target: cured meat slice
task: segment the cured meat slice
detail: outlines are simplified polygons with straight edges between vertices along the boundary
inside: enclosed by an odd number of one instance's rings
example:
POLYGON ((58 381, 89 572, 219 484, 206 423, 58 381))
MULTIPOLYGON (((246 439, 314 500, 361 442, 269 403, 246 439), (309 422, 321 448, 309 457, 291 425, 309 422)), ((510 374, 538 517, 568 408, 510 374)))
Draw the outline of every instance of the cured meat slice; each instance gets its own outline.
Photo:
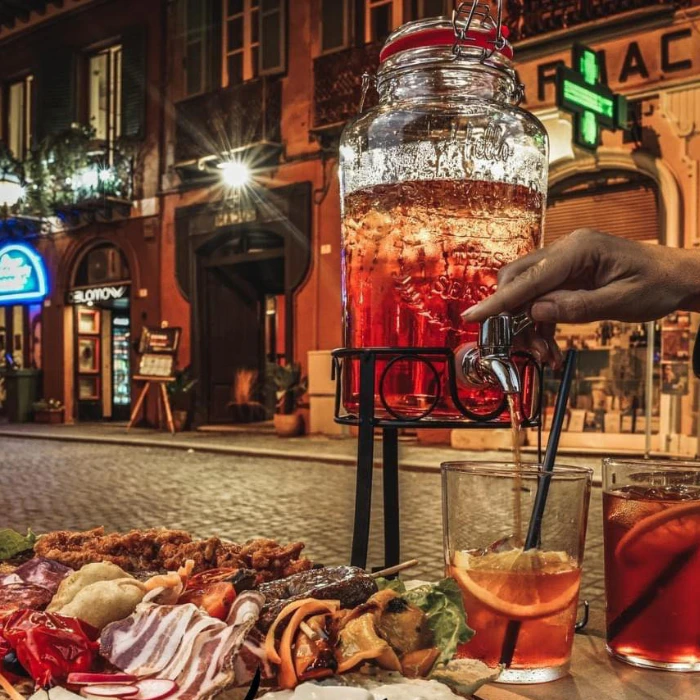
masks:
POLYGON ((106 626, 101 637, 101 654, 120 670, 141 677, 153 676, 176 681, 178 690, 171 696, 172 700, 206 700, 222 690, 240 682, 236 675, 234 662, 250 631, 257 621, 264 601, 262 594, 246 590, 235 599, 226 622, 211 617, 192 605, 161 606, 143 602, 130 617, 106 626))
POLYGON ((49 603, 53 596, 52 592, 46 588, 29 583, 25 583, 21 582, 7 584, 0 587, 0 615, 20 609, 42 609, 49 603))
POLYGON ((6 574, 0 577, 0 587, 12 584, 25 583, 43 587, 55 594, 61 581, 73 571, 71 569, 57 562, 51 560, 38 557, 30 560, 18 567, 11 573, 6 574))

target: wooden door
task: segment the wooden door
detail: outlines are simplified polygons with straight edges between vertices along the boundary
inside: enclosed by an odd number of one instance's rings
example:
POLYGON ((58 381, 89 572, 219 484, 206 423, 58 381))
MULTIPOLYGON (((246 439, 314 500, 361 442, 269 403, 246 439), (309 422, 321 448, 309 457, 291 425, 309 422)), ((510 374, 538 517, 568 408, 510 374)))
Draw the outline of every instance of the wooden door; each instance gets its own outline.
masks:
MULTIPOLYGON (((205 296, 204 340, 202 350, 202 372, 208 396, 207 419, 209 423, 232 423, 233 413, 229 404, 232 399, 232 389, 237 369, 248 369, 258 372, 259 387, 264 376, 264 297, 243 278, 235 273, 233 268, 210 267, 203 270, 205 277, 205 296)), ((261 399, 259 391, 255 400, 261 399)))

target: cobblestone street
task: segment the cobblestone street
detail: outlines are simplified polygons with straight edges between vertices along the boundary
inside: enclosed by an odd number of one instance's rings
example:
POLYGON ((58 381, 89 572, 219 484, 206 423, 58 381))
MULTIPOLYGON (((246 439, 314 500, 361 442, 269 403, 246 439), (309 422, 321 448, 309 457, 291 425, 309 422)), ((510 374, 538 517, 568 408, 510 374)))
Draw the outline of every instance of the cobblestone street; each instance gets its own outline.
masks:
MULTIPOLYGON (((348 466, 159 449, 0 437, 3 458, 0 467, 0 526, 21 530, 84 529, 100 525, 113 530, 159 526, 185 529, 200 537, 215 535, 239 541, 262 535, 285 541, 304 540, 310 558, 328 564, 347 563, 350 554, 354 490, 354 470, 348 466)), ((411 572, 417 578, 435 578, 441 576, 441 536, 440 480, 438 472, 401 472, 402 558, 419 558, 422 565, 411 572)), ((591 601, 591 629, 603 630, 603 566, 600 489, 593 489, 582 597, 591 601)), ((375 470, 375 496, 373 510, 373 531, 369 566, 382 564, 381 499, 381 471, 375 470)))

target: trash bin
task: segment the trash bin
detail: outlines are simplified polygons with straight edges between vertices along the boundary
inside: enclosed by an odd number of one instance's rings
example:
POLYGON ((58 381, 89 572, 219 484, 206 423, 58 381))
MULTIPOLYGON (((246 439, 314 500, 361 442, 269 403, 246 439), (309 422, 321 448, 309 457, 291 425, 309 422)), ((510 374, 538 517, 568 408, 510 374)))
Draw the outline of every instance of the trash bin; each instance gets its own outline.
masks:
POLYGON ((29 422, 32 418, 32 404, 38 399, 40 371, 33 369, 12 369, 8 368, 5 372, 6 406, 6 411, 9 422, 29 422))

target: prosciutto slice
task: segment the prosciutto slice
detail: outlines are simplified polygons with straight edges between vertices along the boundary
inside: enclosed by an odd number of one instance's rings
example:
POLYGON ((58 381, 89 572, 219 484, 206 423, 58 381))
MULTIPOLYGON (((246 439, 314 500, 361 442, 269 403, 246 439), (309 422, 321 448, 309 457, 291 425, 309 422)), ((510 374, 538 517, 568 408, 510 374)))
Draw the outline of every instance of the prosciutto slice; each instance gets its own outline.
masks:
POLYGON ((18 567, 11 573, 0 576, 0 612, 8 612, 20 609, 42 609, 46 607, 55 594, 61 582, 72 570, 54 561, 41 558, 34 558, 18 567))
POLYGON ((191 604, 169 606, 141 603, 130 617, 106 626, 101 635, 101 654, 120 670, 141 677, 156 676, 175 681, 179 689, 168 700, 206 700, 224 689, 245 681, 237 677, 235 669, 236 658, 249 633, 257 621, 264 602, 262 594, 252 591, 245 591, 236 598, 226 621, 213 618, 191 604))

